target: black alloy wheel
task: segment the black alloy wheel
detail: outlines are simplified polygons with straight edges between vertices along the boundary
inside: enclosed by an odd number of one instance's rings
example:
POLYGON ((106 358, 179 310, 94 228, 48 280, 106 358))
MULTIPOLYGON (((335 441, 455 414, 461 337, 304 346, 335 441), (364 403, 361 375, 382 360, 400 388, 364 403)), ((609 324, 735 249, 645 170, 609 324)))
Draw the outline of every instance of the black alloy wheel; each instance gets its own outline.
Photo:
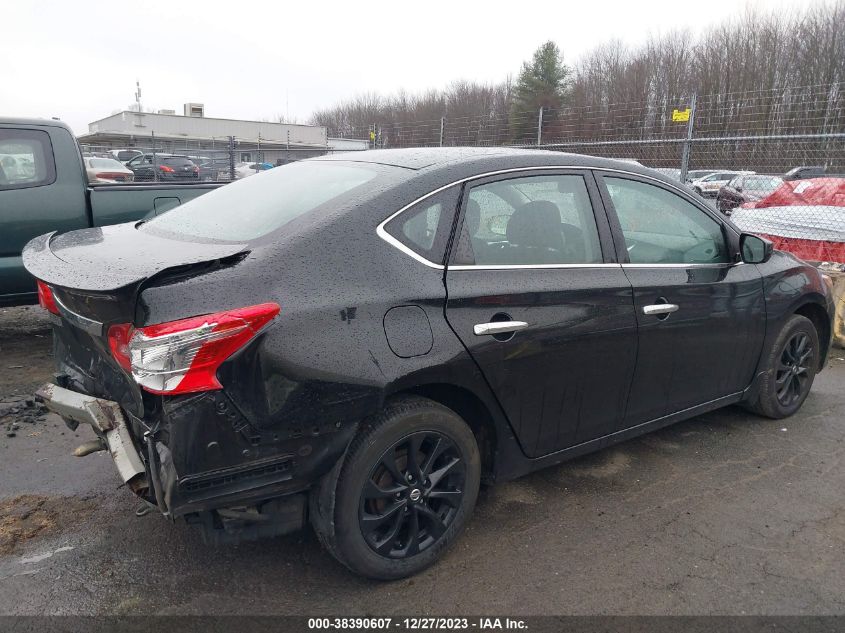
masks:
POLYGON ((791 407, 806 394, 811 383, 810 361, 815 357, 812 343, 808 334, 799 331, 790 338, 784 347, 780 357, 780 362, 776 370, 775 384, 776 396, 781 405, 785 407, 791 407))
POLYGON ((800 409, 809 394, 816 374, 820 368, 821 350, 819 334, 813 322, 801 315, 794 314, 786 322, 764 355, 762 366, 765 370, 751 400, 744 403, 746 407, 756 413, 775 419, 781 419, 792 415, 800 409))
POLYGON ((473 430, 454 410, 421 396, 403 395, 391 399, 380 413, 363 421, 345 455, 309 496, 310 520, 320 540, 334 557, 353 571, 366 577, 387 580, 406 577, 419 572, 435 562, 458 537, 473 511, 478 495, 481 476, 481 457, 473 430))
POLYGON ((359 526, 368 545, 378 554, 396 559, 414 556, 427 549, 444 534, 453 520, 463 499, 466 480, 465 461, 456 445, 444 434, 434 431, 420 431, 401 439, 385 451, 372 469, 361 493, 359 508, 359 526))

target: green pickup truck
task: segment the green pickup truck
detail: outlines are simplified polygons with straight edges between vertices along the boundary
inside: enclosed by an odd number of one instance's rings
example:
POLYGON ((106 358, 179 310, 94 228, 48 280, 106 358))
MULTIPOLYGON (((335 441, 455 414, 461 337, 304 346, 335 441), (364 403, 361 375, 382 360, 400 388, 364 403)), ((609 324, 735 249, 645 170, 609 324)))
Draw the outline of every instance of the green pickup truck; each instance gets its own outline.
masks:
POLYGON ((18 305, 37 302, 35 281, 23 268, 21 252, 25 244, 34 237, 52 231, 63 232, 90 227, 122 223, 141 219, 151 213, 159 214, 220 186, 216 183, 176 184, 115 184, 92 185, 88 183, 80 149, 72 132, 66 124, 55 120, 8 118, 0 118, 0 305, 18 305))

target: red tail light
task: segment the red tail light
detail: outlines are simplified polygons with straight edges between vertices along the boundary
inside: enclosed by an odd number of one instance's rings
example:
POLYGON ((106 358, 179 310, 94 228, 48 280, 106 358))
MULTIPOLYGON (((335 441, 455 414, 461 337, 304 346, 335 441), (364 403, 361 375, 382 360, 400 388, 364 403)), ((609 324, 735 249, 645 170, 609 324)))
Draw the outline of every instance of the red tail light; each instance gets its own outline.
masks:
POLYGON ((110 327, 107 334, 109 346, 114 357, 122 368, 131 372, 131 363, 129 349, 129 343, 134 330, 131 324, 119 324, 110 327))
POLYGON ((37 280, 37 288, 39 305, 43 308, 54 314, 59 315, 60 313, 55 301, 52 290, 47 284, 40 280, 37 280))
POLYGON ((137 329, 128 324, 112 326, 108 331, 109 344, 113 355, 119 364, 130 372, 136 382, 149 392, 160 394, 181 394, 218 389, 222 387, 216 376, 217 370, 224 361, 241 348, 263 327, 279 313, 280 309, 274 302, 249 307, 159 324, 137 329))
POLYGON ((164 165, 160 165, 159 167, 160 171, 168 173, 173 173, 174 169, 168 166, 164 165))

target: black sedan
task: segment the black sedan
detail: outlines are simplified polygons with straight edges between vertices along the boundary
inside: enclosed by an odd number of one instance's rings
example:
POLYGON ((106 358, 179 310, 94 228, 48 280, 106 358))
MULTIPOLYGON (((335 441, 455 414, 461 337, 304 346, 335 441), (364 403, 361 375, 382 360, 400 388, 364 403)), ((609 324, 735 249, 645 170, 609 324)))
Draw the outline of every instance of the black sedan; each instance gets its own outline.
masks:
POLYGON ((583 156, 519 150, 377 150, 296 162, 221 188, 146 222, 43 235, 28 244, 24 265, 39 280, 41 304, 53 313, 57 382, 42 387, 38 396, 72 426, 89 424, 97 436, 79 452, 109 449, 127 487, 172 519, 183 517, 215 542, 280 534, 311 523, 331 554, 359 574, 386 579, 411 575, 435 561, 458 536, 474 508, 480 483, 507 480, 726 405, 741 404, 772 419, 790 416, 801 407, 828 352, 832 310, 829 278, 756 236, 744 234, 681 185, 639 165, 583 156))
POLYGON ((772 175, 752 174, 748 175, 737 175, 717 192, 717 207, 722 213, 729 215, 737 207, 746 202, 758 201, 772 193, 784 182, 781 177, 772 175))
POLYGON ((200 169, 186 156, 160 153, 156 154, 149 153, 138 156, 127 162, 126 166, 134 172, 136 181, 197 182, 200 178, 200 169))

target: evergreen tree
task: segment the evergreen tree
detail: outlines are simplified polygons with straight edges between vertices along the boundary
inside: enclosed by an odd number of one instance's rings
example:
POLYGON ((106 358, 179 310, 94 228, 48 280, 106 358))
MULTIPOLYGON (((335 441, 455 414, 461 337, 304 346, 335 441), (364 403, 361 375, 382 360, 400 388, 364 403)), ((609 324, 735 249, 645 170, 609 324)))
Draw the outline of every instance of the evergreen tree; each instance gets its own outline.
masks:
POLYGON ((524 62, 515 86, 509 119, 512 141, 525 141, 536 137, 539 107, 544 107, 544 123, 552 121, 555 115, 554 111, 562 106, 566 100, 569 87, 571 71, 563 62, 561 50, 554 42, 548 41, 536 50, 530 62, 524 62))

